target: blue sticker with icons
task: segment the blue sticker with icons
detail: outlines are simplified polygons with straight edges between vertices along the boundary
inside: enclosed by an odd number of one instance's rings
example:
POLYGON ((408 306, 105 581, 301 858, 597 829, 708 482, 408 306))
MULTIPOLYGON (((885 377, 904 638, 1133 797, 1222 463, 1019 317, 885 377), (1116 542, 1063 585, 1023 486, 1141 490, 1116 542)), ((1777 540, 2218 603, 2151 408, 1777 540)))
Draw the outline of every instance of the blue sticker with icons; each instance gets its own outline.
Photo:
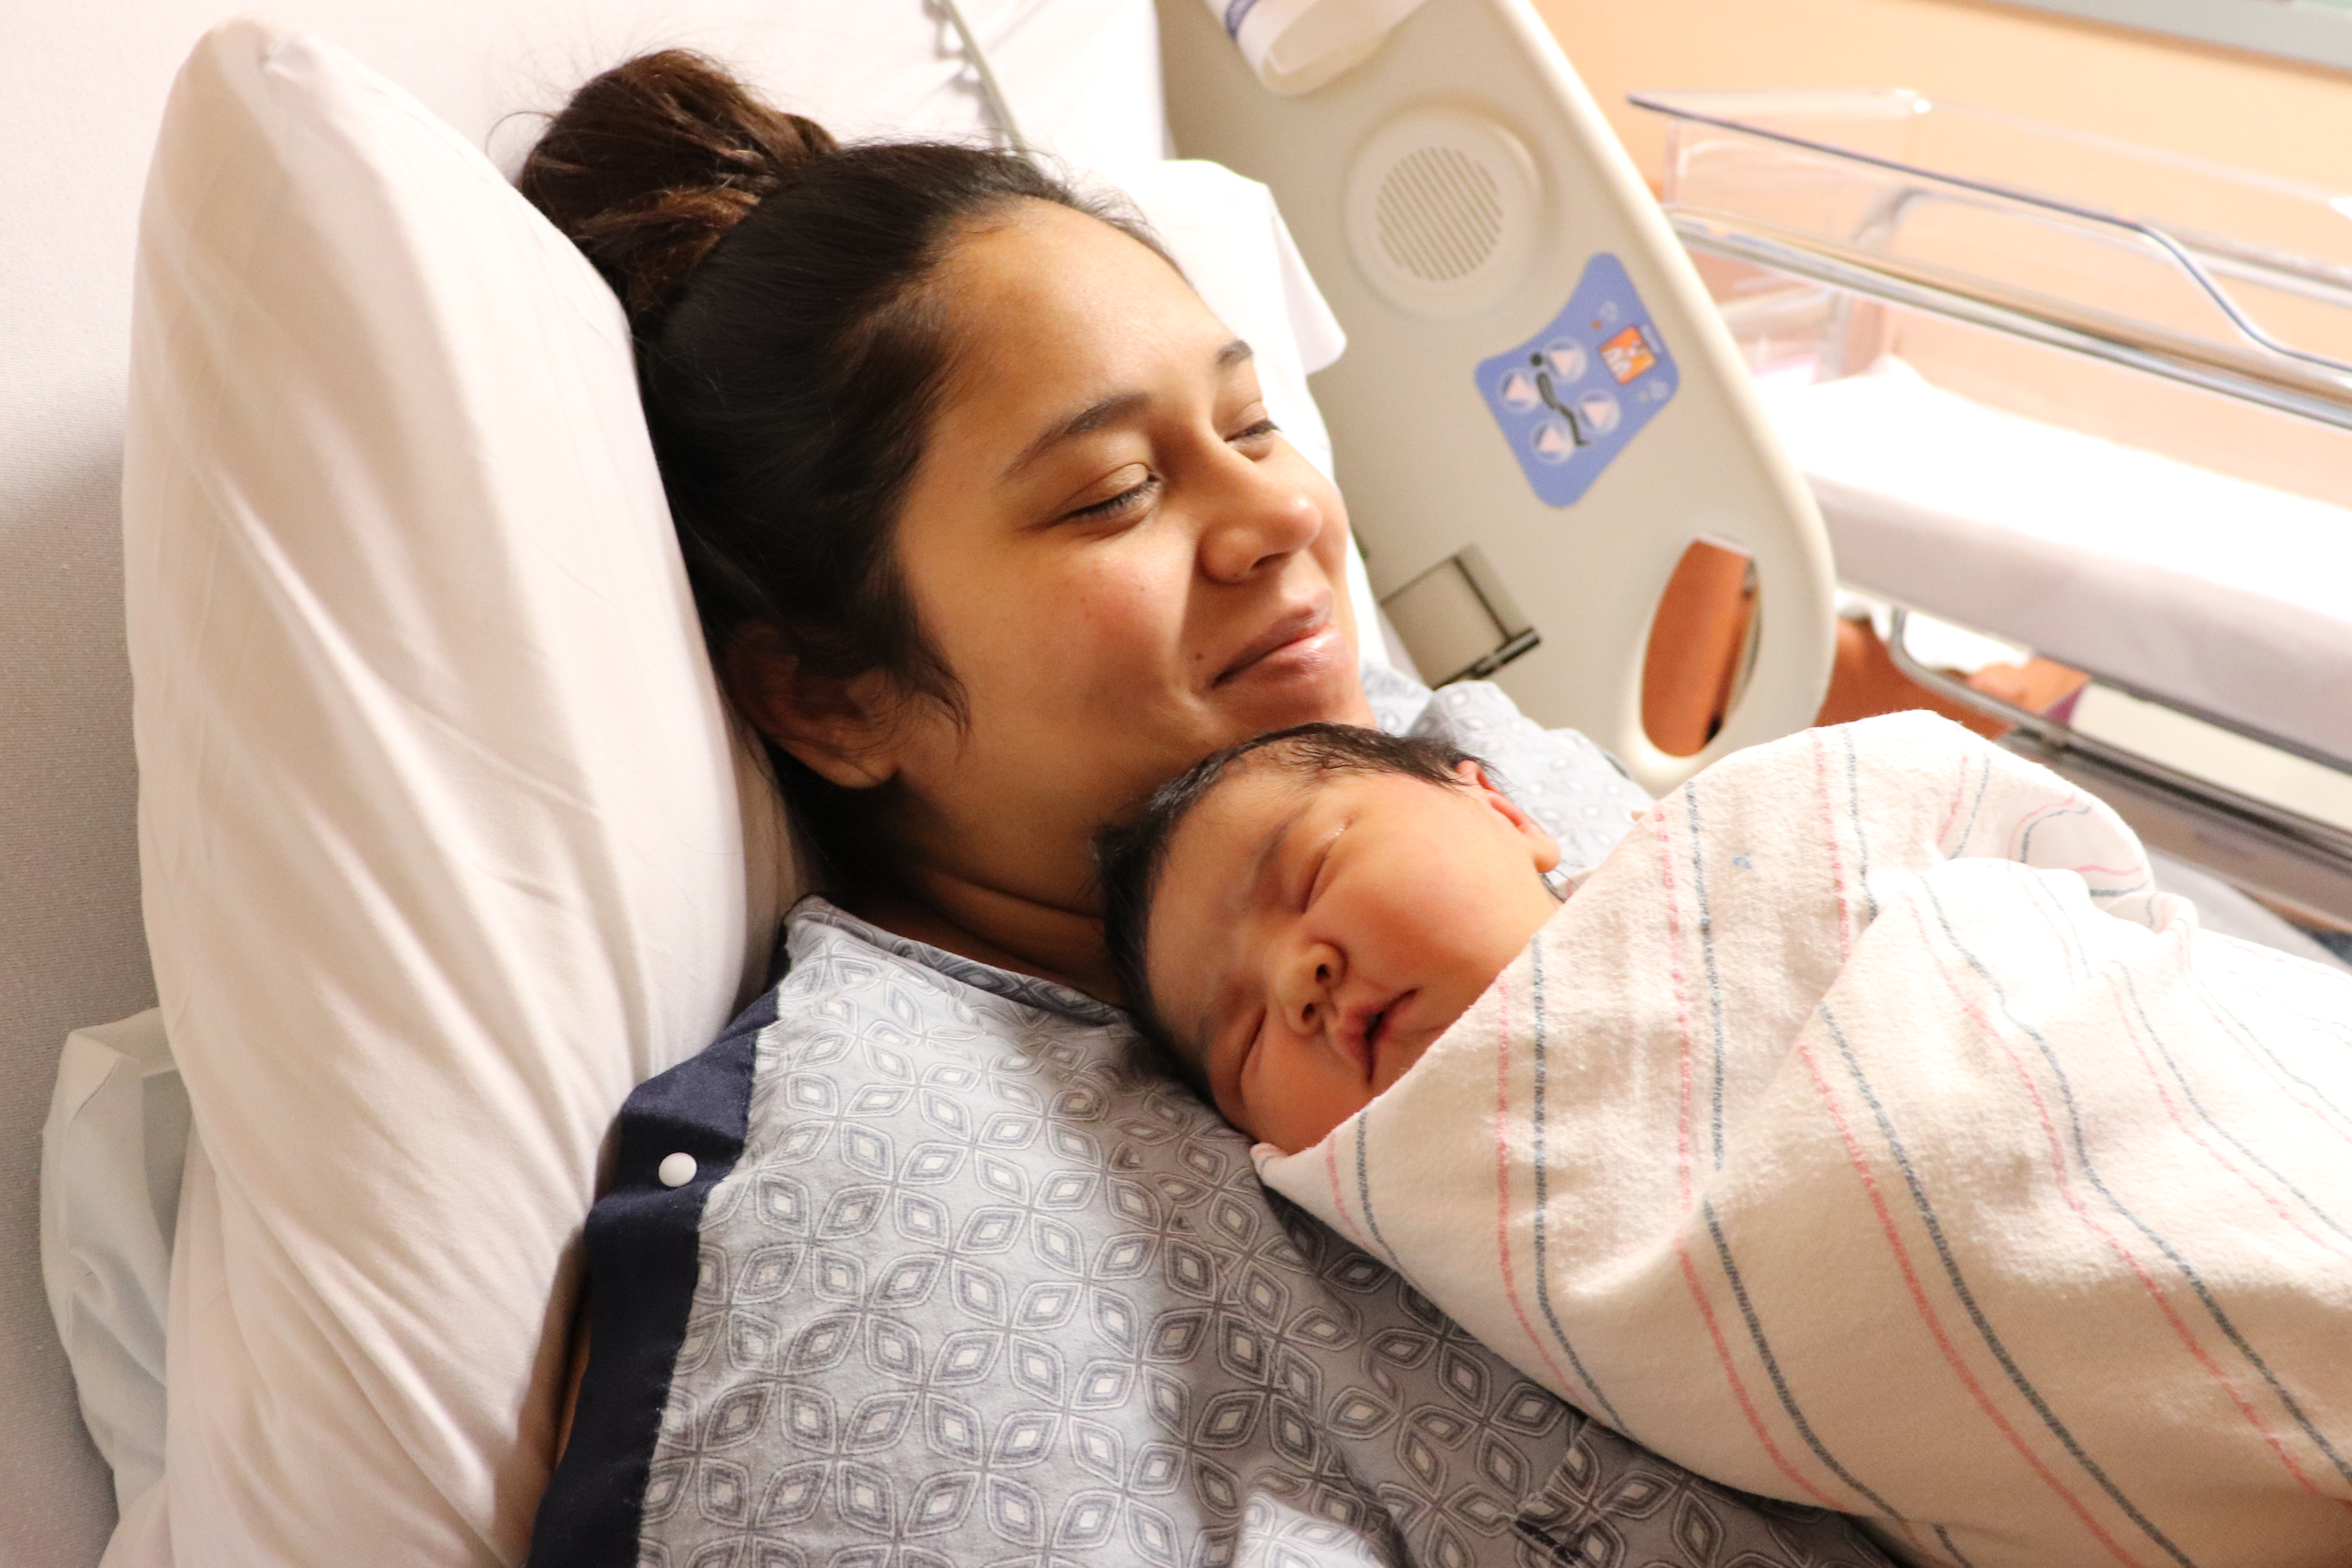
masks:
POLYGON ((1555 507, 1571 506, 1674 395, 1679 382, 1675 364, 1618 257, 1605 252, 1593 255, 1566 308, 1549 325, 1522 345, 1481 362, 1476 371, 1480 391, 1539 498, 1555 507))

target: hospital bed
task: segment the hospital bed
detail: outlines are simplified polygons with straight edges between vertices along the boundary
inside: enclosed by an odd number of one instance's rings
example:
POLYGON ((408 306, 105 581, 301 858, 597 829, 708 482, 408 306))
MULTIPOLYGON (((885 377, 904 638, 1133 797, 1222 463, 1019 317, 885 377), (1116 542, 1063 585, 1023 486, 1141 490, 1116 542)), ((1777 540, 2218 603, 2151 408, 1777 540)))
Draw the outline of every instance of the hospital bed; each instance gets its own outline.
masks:
MULTIPOLYGON (((1658 789, 1728 747, 1797 728, 1818 705, 1828 657, 1832 584, 1830 552, 1810 494, 1780 448, 1730 332, 1533 13, 1514 0, 1434 0, 1311 82, 1233 5, 1236 40, 1198 0, 1141 4, 859 7, 853 25, 839 5, 557 8, 518 1, 386 20, 332 3, 284 8, 375 64, 509 166, 530 129, 506 118, 517 106, 548 106, 594 67, 638 48, 685 41, 725 57, 793 105, 845 131, 1020 136, 1042 152, 1108 175, 1159 156, 1171 132, 1176 152, 1221 161, 1268 184, 1352 348, 1314 384, 1367 553, 1367 588, 1424 674, 1496 678, 1532 716, 1601 737, 1658 789), (1753 559, 1763 612, 1742 694, 1704 752, 1675 758, 1651 746, 1639 723, 1640 671, 1653 605, 1682 550, 1696 538, 1734 546, 1753 559)), ((27 413, 55 383, 92 387, 81 443, 101 475, 58 514, 87 537, 72 561, 110 584, 109 470, 119 378, 131 211, 169 73, 212 16, 194 6, 154 16, 127 51, 105 17, 47 21, 51 68, 30 99, 85 127, 126 114, 69 190, 11 163, 22 211, 80 212, 110 259, 79 277, 63 252, 16 287, 51 305, 45 366, 71 366, 79 382, 10 374, 27 440, 60 416, 27 413)), ((792 873, 780 837, 707 731, 650 765, 691 772, 711 810, 709 878, 664 934, 710 942, 693 1004, 625 998, 625 1071, 589 1085, 568 1152, 573 1168, 611 1106, 593 1101, 698 1047, 735 1002, 792 873)), ((108 1531, 107 1479, 79 1434, 31 1265, 30 1205, 19 1205, 5 1309, 15 1332, 0 1384, 34 1438, 0 1510, 0 1535, 29 1563, 89 1562, 108 1531)), ((9 1146, 23 1166, 64 1030, 137 1008, 149 984, 124 848, 129 832, 121 666, 100 646, 92 706, 118 715, 89 745, 87 772, 116 781, 82 808, 115 904, 108 921, 68 922, 102 981, 67 992, 27 965, 25 993, 47 996, 7 1045, 19 1074, 9 1146)), ((155 1300, 180 1188, 170 1060, 153 1025, 86 1035, 80 1090, 161 1153, 129 1186, 154 1217, 141 1255, 121 1252, 98 1293, 155 1300)), ((448 1215, 483 1207, 465 1180, 492 1180, 499 1155, 440 1129, 415 1140, 449 1166, 448 1215)), ((473 1464, 483 1518, 511 1523, 528 1469, 473 1464)), ((708 681, 686 662, 626 700, 717 710, 708 681)), ((74 907, 75 865, 2 894, 21 912, 74 907)), ((150 910, 167 948, 217 913, 150 910)), ((77 601, 93 624, 110 624, 110 589, 77 601)), ((192 1177, 217 1195, 221 1172, 191 1164, 192 1177)))
MULTIPOLYGON (((0 1526, 12 1563, 90 1562, 125 1504, 117 1563, 168 1560, 159 1495, 162 1318, 173 1320, 173 1405, 223 1410, 238 1436, 189 1448, 202 1466, 168 1531, 192 1552, 293 1552, 361 1515, 440 1521, 452 1556, 510 1555, 546 1456, 546 1390, 574 1267, 566 1250, 618 1095, 708 1040, 757 978, 794 862, 715 700, 664 529, 628 528, 659 506, 610 298, 467 148, 512 166, 541 109, 609 60, 664 43, 704 47, 841 132, 1010 137, 1108 183, 1167 152, 1158 31, 1171 29, 1166 90, 1193 128, 1277 104, 1319 117, 1339 195, 1292 222, 1358 350, 1325 396, 1391 618, 1431 674, 1502 677, 1537 717, 1591 729, 1658 788, 1701 763, 1649 748, 1638 723, 1639 650, 1657 591, 1685 545, 1706 535, 1751 553, 1769 610, 1748 686, 1710 752, 1801 725, 1819 698, 1828 646, 1829 559, 1810 498, 1764 425, 1727 333, 1559 51, 1519 0, 1436 0, 1319 90, 1277 99, 1246 63, 1267 19, 1228 38, 1206 7, 1118 5, 442 6, 390 16, 323 0, 282 10, 391 78, 296 35, 243 26, 206 39, 156 142, 171 76, 215 16, 198 5, 49 17, 9 52, 27 153, 5 164, 13 211, 48 214, 54 247, 12 246, 11 304, 31 325, 7 372, 16 496, 64 540, 40 581, 89 581, 70 625, 19 622, 87 652, 75 722, 26 727, 16 755, 63 737, 84 749, 35 800, 84 855, 5 886, 23 946, 7 1146, 16 1164, 0 1391, 17 1424, 0 1526), (113 476, 126 357, 136 363, 126 513, 146 905, 142 943, 116 624, 113 476), (509 1345, 503 1367, 445 1366, 418 1326, 469 1291, 494 1303, 468 1330, 509 1345), (466 214, 491 225, 476 271, 435 275, 403 246, 466 214), (541 465, 522 534, 461 531, 512 501, 522 451, 541 465), (34 1258, 34 1131, 47 1104, 47 1301, 34 1258), (462 1051, 499 1036, 546 1047, 484 1075, 462 1051), (320 497, 396 528, 299 531, 320 497), (336 1397, 362 1409, 373 1448, 316 1416, 336 1397), (534 330, 570 344, 569 363, 502 351, 534 330), (142 173, 136 349, 123 339, 142 173), (320 735, 365 762, 322 785, 320 735), (52 1312, 85 1367, 78 1403, 57 1351, 52 1312), (427 432, 445 462, 401 469, 427 432), (1465 214, 1494 230, 1460 251, 1465 214), (1372 249, 1338 260, 1350 225, 1372 249), (405 150, 370 164, 372 136, 405 150)), ((1294 298, 1268 317, 1260 362, 1273 367, 1299 309, 1294 298)), ((1315 405, 1294 399, 1284 421, 1314 451, 1315 405)))

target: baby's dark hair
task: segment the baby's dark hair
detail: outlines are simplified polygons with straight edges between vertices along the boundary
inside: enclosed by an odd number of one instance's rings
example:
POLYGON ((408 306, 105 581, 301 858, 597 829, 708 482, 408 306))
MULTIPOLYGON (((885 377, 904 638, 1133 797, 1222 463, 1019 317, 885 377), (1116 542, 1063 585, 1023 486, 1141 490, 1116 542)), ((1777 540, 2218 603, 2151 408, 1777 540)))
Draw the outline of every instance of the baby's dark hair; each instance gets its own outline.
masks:
POLYGON ((1256 759, 1309 782, 1339 775, 1392 774, 1454 789, 1464 783, 1455 771, 1462 762, 1480 759, 1443 741, 1330 723, 1313 723, 1265 734, 1217 751, 1151 791, 1132 821, 1100 829, 1093 840, 1108 949, 1123 1000, 1144 1034, 1199 1088, 1199 1067, 1171 1036, 1153 1004, 1148 982, 1147 956, 1150 915, 1175 832, 1199 805, 1243 765, 1256 759))

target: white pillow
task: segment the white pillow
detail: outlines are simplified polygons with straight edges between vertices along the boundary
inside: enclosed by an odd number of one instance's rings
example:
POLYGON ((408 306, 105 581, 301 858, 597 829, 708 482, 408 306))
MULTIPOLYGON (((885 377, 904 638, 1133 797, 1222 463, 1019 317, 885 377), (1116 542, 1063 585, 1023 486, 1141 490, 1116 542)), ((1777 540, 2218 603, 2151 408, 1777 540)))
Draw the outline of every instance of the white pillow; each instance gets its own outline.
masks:
MULTIPOLYGON (((245 19, 205 38, 168 106, 142 224, 125 482, 126 571, 148 929, 164 1014, 205 1156, 191 1159, 173 1266, 165 1479, 128 1518, 119 1557, 167 1542, 180 1564, 489 1562, 520 1557, 547 1466, 576 1239, 609 1118, 632 1085, 701 1048, 756 981, 791 876, 765 793, 748 788, 704 659, 638 407, 621 313, 593 269, 473 150, 393 86, 317 40, 245 19)), ((1137 175, 1144 204, 1227 321, 1258 345, 1276 418, 1328 461, 1304 374, 1338 351, 1338 337, 1262 188, 1195 164, 1137 175)))
POLYGON ((125 478, 126 570, 146 922, 164 1019, 212 1170, 183 1225, 218 1254, 181 1262, 170 1316, 168 1534, 181 1564, 373 1561, 446 1564, 519 1557, 548 1464, 572 1251, 610 1117, 633 1085, 707 1044, 758 976, 778 895, 772 843, 747 862, 737 771, 642 423, 622 312, 593 269, 474 149, 391 85, 317 40, 244 19, 210 33, 184 68, 167 107, 141 224, 125 478))
POLYGON ((42 1270, 52 1316, 72 1368, 85 1427, 113 1473, 119 1511, 126 1511, 160 1479, 163 1467, 165 1323, 172 1244, 187 1143, 188 1107, 157 1010, 150 1009, 129 1019, 75 1030, 66 1041, 42 1137, 39 1229, 42 1270))

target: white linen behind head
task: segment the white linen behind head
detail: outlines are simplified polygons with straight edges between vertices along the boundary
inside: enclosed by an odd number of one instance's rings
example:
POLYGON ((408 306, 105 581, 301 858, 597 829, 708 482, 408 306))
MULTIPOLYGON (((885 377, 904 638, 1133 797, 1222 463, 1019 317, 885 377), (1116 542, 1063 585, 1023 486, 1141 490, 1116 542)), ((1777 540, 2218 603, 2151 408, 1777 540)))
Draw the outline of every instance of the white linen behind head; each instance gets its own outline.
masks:
MULTIPOLYGON (((13 241, 0 251, 0 314, 11 334, 0 377, 0 799, 8 802, 0 866, 0 1426, 12 1435, 0 1496, 0 1534, 12 1566, 52 1568, 95 1559, 112 1514, 106 1472, 79 1428, 64 1361, 41 1293, 35 1208, 37 1134, 63 1037, 72 1028, 137 1010, 153 999, 138 903, 129 682, 121 627, 118 483, 134 225, 143 175, 171 77, 199 34, 222 15, 222 0, 128 0, 101 6, 33 7, 12 16, 0 63, 0 200, 13 241)), ((530 120, 498 121, 515 109, 551 108, 590 71, 642 48, 684 43, 728 58, 795 108, 848 133, 898 127, 970 135, 984 129, 984 109, 945 20, 922 0, 767 0, 764 4, 635 0, 423 0, 394 9, 346 0, 280 0, 278 15, 336 37, 509 162, 533 132, 530 120)), ((964 5, 1031 139, 1083 163, 1117 164, 1158 155, 1162 146, 1153 11, 1144 0, 965 0, 964 5)))

